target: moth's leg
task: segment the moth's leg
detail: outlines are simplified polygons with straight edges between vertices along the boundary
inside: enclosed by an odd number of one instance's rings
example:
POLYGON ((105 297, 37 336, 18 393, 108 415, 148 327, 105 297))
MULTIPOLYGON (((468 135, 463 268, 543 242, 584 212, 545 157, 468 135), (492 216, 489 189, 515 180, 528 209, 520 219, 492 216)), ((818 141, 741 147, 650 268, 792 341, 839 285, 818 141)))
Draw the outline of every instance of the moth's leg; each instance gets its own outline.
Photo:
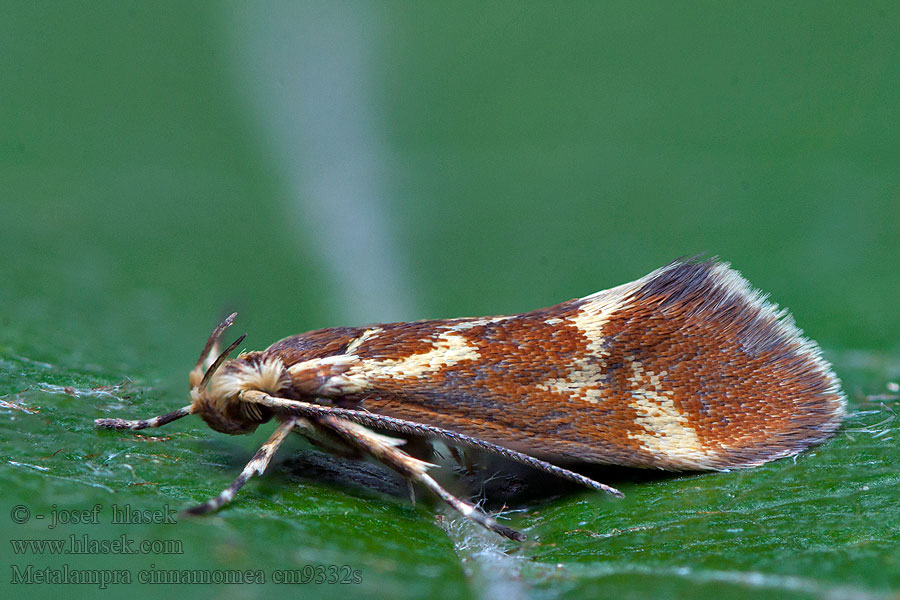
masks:
POLYGON ((271 396, 259 391, 252 390, 241 392, 241 399, 274 408, 284 413, 310 417, 327 416, 339 417, 362 425, 384 429, 412 435, 437 437, 450 442, 487 451, 588 487, 595 490, 609 493, 618 497, 624 497, 623 493, 612 487, 575 472, 552 464, 524 453, 515 451, 484 440, 438 427, 358 410, 338 408, 271 396))
POLYGON ((463 470, 468 475, 472 475, 475 471, 472 459, 469 453, 464 450, 461 450, 451 444, 448 448, 451 456, 459 468, 463 470))
POLYGON ((519 532, 499 524, 492 518, 479 511, 475 506, 452 495, 427 474, 427 470, 436 465, 414 458, 396 447, 404 441, 375 433, 360 425, 349 421, 331 416, 324 416, 316 419, 322 424, 332 429, 349 442, 358 446, 411 481, 423 484, 434 492, 451 507, 474 522, 511 540, 524 541, 526 537, 519 532))
POLYGON ((95 420, 95 427, 102 428, 122 430, 137 430, 154 427, 159 427, 166 424, 191 414, 191 404, 172 412, 147 419, 135 420, 128 420, 116 418, 103 418, 95 420))
POLYGON ((252 477, 254 473, 263 474, 269 463, 284 440, 294 427, 298 425, 302 426, 305 419, 294 417, 287 417, 276 429, 267 441, 254 455, 231 485, 226 488, 217 496, 201 504, 185 510, 185 514, 197 515, 215 511, 225 504, 231 501, 234 496, 245 483, 252 477))
MULTIPOLYGON (((414 457, 426 462, 431 462, 435 456, 443 457, 434 447, 430 440, 424 437, 418 436, 411 436, 405 440, 404 451, 414 457)), ((407 489, 410 500, 414 506, 416 503, 416 490, 411 480, 407 479, 407 489)))
POLYGON ((356 445, 350 444, 341 436, 329 428, 313 420, 308 420, 301 417, 298 421, 298 427, 294 431, 302 436, 315 447, 342 458, 353 459, 359 459, 364 457, 364 452, 356 445))

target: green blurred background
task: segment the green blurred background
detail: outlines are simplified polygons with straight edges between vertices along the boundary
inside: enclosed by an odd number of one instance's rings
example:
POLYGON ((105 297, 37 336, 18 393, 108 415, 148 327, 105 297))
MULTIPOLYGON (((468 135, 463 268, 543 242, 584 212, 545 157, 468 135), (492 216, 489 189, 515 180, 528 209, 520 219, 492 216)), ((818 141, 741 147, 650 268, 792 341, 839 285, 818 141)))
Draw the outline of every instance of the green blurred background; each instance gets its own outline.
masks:
MULTIPOLYGON (((890 384, 900 378, 900 107, 900 4, 884 3, 463 3, 335 2, 117 3, 1 3, 0 10, 0 397, 3 509, 0 513, 0 586, 10 586, 10 564, 123 565, 127 568, 299 568, 313 562, 351 565, 363 573, 363 584, 341 586, 197 586, 189 591, 204 597, 371 595, 387 597, 704 597, 881 597, 900 590, 894 398, 890 384), (719 255, 786 307, 833 361, 856 410, 844 435, 811 455, 749 472, 673 478, 622 486, 630 496, 620 504, 579 492, 533 506, 514 519, 537 543, 515 551, 452 519, 449 532, 433 523, 435 507, 347 483, 355 478, 391 479, 375 466, 349 472, 300 443, 285 452, 307 456, 335 481, 322 483, 281 461, 217 516, 172 527, 96 525, 63 533, 184 539, 185 556, 14 556, 7 539, 55 537, 46 527, 13 524, 5 515, 22 502, 34 512, 127 503, 137 508, 182 507, 216 493, 233 478, 261 439, 223 439, 194 422, 172 425, 166 439, 93 432, 91 420, 101 416, 147 416, 186 404, 187 372, 216 321, 236 309, 247 348, 261 348, 286 335, 333 325, 516 312, 537 308, 635 279, 681 255, 719 255)), ((133 585, 104 591, 154 597, 172 587, 133 585)), ((42 597, 49 587, 18 584, 17 593, 42 597)), ((93 596, 97 586, 65 586, 67 594, 93 596)))

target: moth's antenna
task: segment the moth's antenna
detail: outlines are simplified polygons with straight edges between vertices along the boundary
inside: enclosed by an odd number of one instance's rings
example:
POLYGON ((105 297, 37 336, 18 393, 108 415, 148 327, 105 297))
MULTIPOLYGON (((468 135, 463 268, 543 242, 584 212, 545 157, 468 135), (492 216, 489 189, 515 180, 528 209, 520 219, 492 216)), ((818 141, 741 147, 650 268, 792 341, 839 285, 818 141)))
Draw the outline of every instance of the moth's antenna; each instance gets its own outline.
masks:
MULTIPOLYGON (((237 313, 232 313, 213 330, 194 368, 191 372, 189 381, 193 389, 205 387, 212 375, 243 340, 247 334, 242 336, 226 349, 203 374, 203 365, 216 345, 223 332, 232 325, 237 313), (202 376, 202 381, 198 384, 194 383, 202 376)), ((101 428, 138 430, 150 427, 159 427, 173 421, 192 414, 193 403, 170 413, 153 417, 149 419, 133 420, 128 420, 113 418, 95 419, 95 426, 101 428)))
POLYGON ((123 430, 138 430, 150 427, 158 427, 191 414, 192 405, 188 405, 170 413, 153 417, 148 419, 134 420, 127 420, 115 418, 103 418, 95 420, 95 426, 101 428, 123 430))
POLYGON ((207 341, 197 361, 194 369, 202 372, 203 368, 203 364, 211 353, 213 348, 216 344, 224 331, 233 324, 233 322, 237 315, 236 311, 230 315, 214 329, 207 341))
POLYGON ((204 375, 199 387, 201 390, 205 388, 213 374, 245 338, 247 334, 243 334, 222 352, 215 361, 209 368, 204 375))

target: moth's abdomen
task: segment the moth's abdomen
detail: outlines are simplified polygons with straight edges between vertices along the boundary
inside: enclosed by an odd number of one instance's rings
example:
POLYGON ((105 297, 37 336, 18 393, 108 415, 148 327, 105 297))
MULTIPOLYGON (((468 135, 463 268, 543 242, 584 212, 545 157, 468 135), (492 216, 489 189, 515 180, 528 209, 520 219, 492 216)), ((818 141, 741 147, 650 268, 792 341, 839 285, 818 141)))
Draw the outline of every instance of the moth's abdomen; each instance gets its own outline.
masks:
MULTIPOLYGON (((366 410, 435 425, 498 443, 595 462, 672 469, 719 469, 754 465, 796 453, 827 438, 841 424, 845 402, 837 380, 815 344, 805 338, 785 313, 779 311, 725 264, 709 261, 674 263, 631 283, 539 311, 512 316, 389 324, 360 329, 339 353, 320 360, 314 392, 321 396, 358 398, 366 410)), ((292 375, 310 386, 309 363, 292 370, 292 375)))

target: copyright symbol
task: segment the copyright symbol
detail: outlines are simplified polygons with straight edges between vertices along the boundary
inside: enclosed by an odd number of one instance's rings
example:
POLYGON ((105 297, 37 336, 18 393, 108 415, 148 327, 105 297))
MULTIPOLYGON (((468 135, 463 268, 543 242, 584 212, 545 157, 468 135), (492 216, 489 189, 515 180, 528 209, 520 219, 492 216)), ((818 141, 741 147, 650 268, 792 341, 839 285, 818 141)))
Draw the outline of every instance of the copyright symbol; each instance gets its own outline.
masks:
POLYGON ((14 523, 20 524, 24 524, 29 520, 31 515, 30 511, 27 506, 21 505, 17 505, 12 508, 10 515, 14 523))

